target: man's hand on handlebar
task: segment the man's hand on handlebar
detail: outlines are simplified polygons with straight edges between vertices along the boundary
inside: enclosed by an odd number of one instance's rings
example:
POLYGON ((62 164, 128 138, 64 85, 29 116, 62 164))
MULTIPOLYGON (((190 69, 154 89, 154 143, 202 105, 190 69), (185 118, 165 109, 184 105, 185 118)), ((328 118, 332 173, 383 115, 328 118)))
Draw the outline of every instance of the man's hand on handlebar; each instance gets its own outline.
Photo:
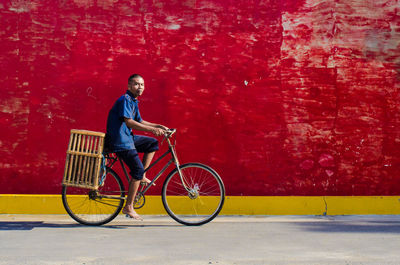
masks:
POLYGON ((169 129, 169 128, 163 125, 157 125, 156 128, 159 128, 165 130, 163 131, 168 131, 169 129))
POLYGON ((163 125, 158 124, 154 126, 151 132, 156 136, 159 136, 166 135, 169 130, 169 128, 163 125))
POLYGON ((165 137, 169 138, 170 137, 176 132, 176 129, 168 129, 165 133, 165 137))
POLYGON ((156 136, 160 136, 165 134, 166 130, 159 128, 153 128, 151 132, 156 136))

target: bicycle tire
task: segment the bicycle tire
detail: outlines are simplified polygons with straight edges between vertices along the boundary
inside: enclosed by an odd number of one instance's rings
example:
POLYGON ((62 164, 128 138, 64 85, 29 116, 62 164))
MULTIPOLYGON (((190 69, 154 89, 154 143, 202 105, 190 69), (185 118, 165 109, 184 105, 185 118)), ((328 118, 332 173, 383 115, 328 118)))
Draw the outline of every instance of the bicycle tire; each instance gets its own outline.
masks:
POLYGON ((162 190, 162 201, 165 209, 169 215, 176 221, 184 225, 193 226, 202 225, 211 221, 219 214, 223 206, 225 198, 225 190, 223 182, 219 175, 211 167, 198 163, 188 163, 180 166, 181 171, 185 182, 192 191, 196 190, 197 196, 189 193, 184 187, 180 178, 177 168, 171 171, 165 179, 162 190))
POLYGON ((96 190, 92 190, 85 188, 81 188, 63 185, 62 190, 62 199, 64 207, 67 212, 73 219, 82 224, 86 225, 97 226, 105 224, 113 220, 120 212, 124 204, 125 193, 123 184, 119 176, 112 169, 107 167, 106 170, 106 176, 102 185, 96 190), (102 195, 114 196, 117 198, 104 198, 102 195))

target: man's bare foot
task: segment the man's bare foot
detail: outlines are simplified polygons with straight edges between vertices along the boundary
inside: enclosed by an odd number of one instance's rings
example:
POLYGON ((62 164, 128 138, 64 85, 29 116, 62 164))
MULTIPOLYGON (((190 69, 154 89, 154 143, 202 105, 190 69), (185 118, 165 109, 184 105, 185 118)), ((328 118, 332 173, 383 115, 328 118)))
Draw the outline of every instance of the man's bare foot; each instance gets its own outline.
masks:
POLYGON ((133 209, 131 210, 124 208, 123 208, 122 212, 124 215, 125 213, 127 217, 137 220, 143 221, 143 220, 133 209))
MULTIPOLYGON (((151 179, 150 181, 147 177, 144 176, 142 180, 141 181, 141 182, 146 184, 147 185, 151 183, 151 179)), ((152 184, 155 186, 155 183, 152 184)))

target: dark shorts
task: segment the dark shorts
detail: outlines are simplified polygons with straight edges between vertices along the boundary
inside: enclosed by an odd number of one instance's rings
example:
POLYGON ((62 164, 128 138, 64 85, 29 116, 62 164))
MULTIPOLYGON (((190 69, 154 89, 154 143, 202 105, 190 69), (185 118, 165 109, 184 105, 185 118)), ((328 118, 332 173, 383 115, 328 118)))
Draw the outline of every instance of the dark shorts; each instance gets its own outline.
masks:
POLYGON ((134 137, 133 135, 134 143, 135 147, 138 153, 148 153, 156 151, 159 149, 158 144, 158 140, 152 137, 145 136, 139 135, 135 135, 134 137))
POLYGON ((130 170, 130 174, 134 179, 139 180, 143 179, 144 169, 142 162, 139 157, 138 153, 148 153, 153 152, 158 150, 158 140, 154 138, 146 136, 134 135, 134 142, 136 149, 125 150, 116 153, 124 162, 128 166, 130 170))

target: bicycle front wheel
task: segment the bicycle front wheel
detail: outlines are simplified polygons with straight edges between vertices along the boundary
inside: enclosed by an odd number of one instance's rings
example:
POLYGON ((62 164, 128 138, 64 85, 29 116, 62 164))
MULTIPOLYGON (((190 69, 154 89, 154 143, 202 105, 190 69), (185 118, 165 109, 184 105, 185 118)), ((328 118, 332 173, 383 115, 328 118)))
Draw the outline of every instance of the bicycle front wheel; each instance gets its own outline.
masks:
POLYGON ((217 216, 222 209, 225 197, 225 189, 222 180, 216 172, 208 166, 198 163, 190 163, 179 166, 186 187, 185 189, 178 171, 176 168, 168 175, 163 185, 162 194, 162 199, 164 207, 169 215, 178 222, 185 225, 201 225, 211 221, 217 216))
POLYGON ((101 186, 96 190, 91 190, 86 188, 82 188, 69 186, 63 186, 62 191, 62 198, 63 204, 67 212, 73 219, 82 224, 87 225, 101 225, 109 222, 117 216, 121 210, 124 204, 125 193, 122 181, 116 173, 111 168, 106 168, 106 176, 101 186))

